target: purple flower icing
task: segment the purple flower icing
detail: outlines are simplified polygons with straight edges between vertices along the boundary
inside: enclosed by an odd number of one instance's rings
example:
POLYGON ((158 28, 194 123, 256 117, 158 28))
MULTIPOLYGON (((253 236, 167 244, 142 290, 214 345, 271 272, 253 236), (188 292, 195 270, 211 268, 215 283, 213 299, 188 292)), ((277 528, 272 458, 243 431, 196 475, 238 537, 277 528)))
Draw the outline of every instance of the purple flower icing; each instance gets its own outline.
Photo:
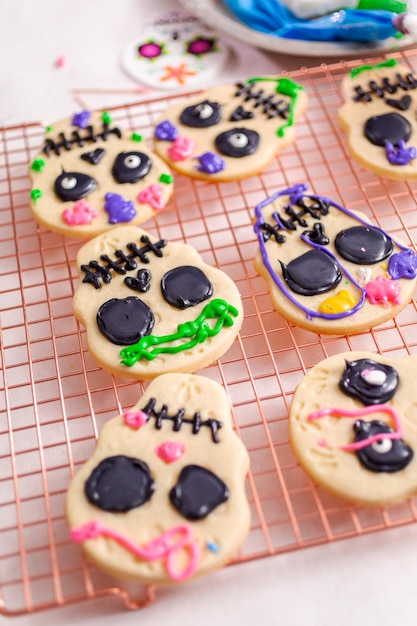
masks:
POLYGON ((225 169, 225 163, 223 159, 218 155, 211 152, 207 152, 197 157, 199 164, 197 167, 198 170, 211 174, 214 174, 225 169))
POLYGON ((168 120, 165 120, 157 125, 155 129, 155 137, 159 140, 174 141, 179 135, 179 129, 168 120))
POLYGON ((388 272, 391 278, 397 280, 401 278, 410 279, 416 278, 417 270, 417 255, 412 249, 407 249, 392 255, 389 260, 388 267, 388 272))
POLYGON ((123 222, 130 222, 135 216, 137 212, 132 201, 125 200, 121 195, 109 192, 105 196, 105 210, 109 215, 109 224, 115 224, 123 222))
POLYGON ((412 161, 417 155, 417 150, 413 147, 407 148, 404 140, 400 140, 396 149, 393 144, 389 142, 386 142, 385 147, 387 159, 391 165, 406 165, 412 161))
POLYGON ((87 128, 88 123, 91 117, 91 112, 85 110, 80 112, 73 115, 72 121, 72 125, 83 129, 87 128))

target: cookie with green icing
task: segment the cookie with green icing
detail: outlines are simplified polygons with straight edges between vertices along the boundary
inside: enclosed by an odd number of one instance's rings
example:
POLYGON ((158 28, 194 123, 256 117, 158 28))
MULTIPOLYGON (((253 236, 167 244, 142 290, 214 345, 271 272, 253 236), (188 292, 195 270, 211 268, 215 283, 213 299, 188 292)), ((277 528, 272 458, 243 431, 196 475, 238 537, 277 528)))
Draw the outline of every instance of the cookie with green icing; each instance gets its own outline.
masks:
POLYGON ((138 225, 148 220, 165 207, 173 191, 173 179, 169 169, 147 146, 141 135, 131 131, 122 130, 107 112, 101 113, 82 111, 67 119, 58 121, 46 129, 42 150, 32 161, 30 166, 31 188, 31 209, 35 218, 42 226, 65 235, 87 238, 109 230, 120 224, 138 225))
POLYGON ((304 88, 287 77, 268 76, 247 79, 235 84, 228 84, 215 87, 167 108, 159 119, 155 129, 155 151, 174 170, 191 177, 216 182, 242 179, 261 172, 281 150, 295 141, 297 122, 307 107, 307 98, 304 88))
POLYGON ((91 355, 102 368, 118 376, 145 381, 166 372, 194 372, 222 356, 232 344, 242 324, 243 312, 239 291, 233 281, 222 271, 205 263, 196 250, 191 245, 155 238, 137 227, 120 226, 91 240, 80 249, 77 258, 80 280, 73 299, 73 306, 76 317, 86 329, 88 347, 91 355))
POLYGON ((415 112, 417 104, 417 78, 408 67, 401 65, 394 59, 389 59, 380 63, 363 65, 352 69, 344 78, 342 84, 342 94, 345 101, 338 114, 340 124, 346 132, 347 144, 351 155, 362 166, 378 175, 391 179, 409 180, 417 178, 417 124, 415 112))

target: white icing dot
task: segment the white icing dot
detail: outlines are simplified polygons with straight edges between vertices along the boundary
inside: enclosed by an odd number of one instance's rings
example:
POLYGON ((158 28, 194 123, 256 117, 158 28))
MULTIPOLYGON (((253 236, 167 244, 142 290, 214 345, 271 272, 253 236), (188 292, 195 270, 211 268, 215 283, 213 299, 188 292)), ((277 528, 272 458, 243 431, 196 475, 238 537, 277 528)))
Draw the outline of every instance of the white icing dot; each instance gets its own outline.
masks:
POLYGON ((241 133, 235 133, 229 138, 229 142, 232 146, 237 148, 241 148, 245 147, 248 143, 248 138, 245 134, 241 133))
POLYGON ((68 177, 63 178, 61 184, 62 188, 68 190, 75 188, 77 184, 77 180, 76 178, 72 176, 68 176, 68 177))
POLYGON ((362 371, 361 376, 369 385, 376 386, 380 386, 384 384, 388 376, 381 370, 371 368, 362 371))
POLYGON ((130 155, 124 159, 124 164, 127 168, 131 169, 135 169, 136 168, 140 165, 141 161, 140 157, 137 155, 130 155))
POLYGON ((197 108, 199 116, 202 119, 208 119, 213 113, 213 108, 208 104, 202 104, 197 108))
POLYGON ((372 449, 379 453, 384 454, 388 453, 392 448, 392 440, 387 438, 383 439, 381 439, 377 441, 376 441, 371 445, 372 449))

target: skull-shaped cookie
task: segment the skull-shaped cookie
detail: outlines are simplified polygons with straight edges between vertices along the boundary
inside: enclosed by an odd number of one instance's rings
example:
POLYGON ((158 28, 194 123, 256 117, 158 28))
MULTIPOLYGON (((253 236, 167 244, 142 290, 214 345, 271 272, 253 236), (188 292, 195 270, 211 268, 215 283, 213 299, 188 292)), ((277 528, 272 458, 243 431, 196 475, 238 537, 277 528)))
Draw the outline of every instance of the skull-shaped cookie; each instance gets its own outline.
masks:
POLYGON ((73 299, 73 306, 76 317, 86 329, 90 354, 101 367, 121 377, 145 380, 167 372, 193 372, 208 365, 227 351, 240 329, 243 319, 241 299, 235 284, 224 272, 205 263, 192 246, 151 237, 138 227, 122 226, 94 238, 80 249, 77 259, 81 280, 73 299))
POLYGON ((82 111, 71 118, 57 122, 47 129, 43 149, 32 162, 30 172, 32 185, 31 196, 31 209, 36 220, 45 227, 69 236, 90 237, 108 230, 119 224, 142 224, 165 206, 172 194, 173 178, 167 166, 147 148, 140 134, 120 130, 112 121, 108 112, 92 114, 88 111, 82 111))
POLYGON ((417 79, 407 67, 398 64, 396 60, 391 59, 378 64, 361 66, 353 69, 342 81, 342 91, 345 103, 339 111, 339 119, 342 126, 346 131, 349 151, 355 160, 368 170, 387 178, 404 180, 417 178, 417 123, 415 114, 417 103, 417 79))
POLYGON ((415 383, 417 372, 417 357, 393 358, 365 352, 352 352, 333 356, 320 362, 309 371, 297 389, 291 406, 289 431, 291 444, 300 463, 314 481, 340 497, 353 502, 369 505, 382 505, 405 499, 417 493, 416 451, 417 447, 417 404, 415 394, 415 383))
POLYGON ((166 110, 155 128, 155 150, 174 170, 191 177, 212 181, 227 181, 241 179, 258 173, 266 167, 277 153, 295 140, 295 124, 306 108, 307 97, 302 87, 286 77, 265 77, 248 79, 239 83, 217 86, 184 102, 177 103, 166 110))
POLYGON ((263 201, 255 208, 256 220, 254 228, 258 238, 259 248, 255 258, 255 269, 266 279, 275 309, 291 322, 313 332, 329 334, 352 334, 371 328, 396 316, 412 299, 417 280, 417 254, 380 228, 371 225, 364 215, 349 210, 326 197, 307 193, 307 185, 300 184, 278 192, 263 201))
POLYGON ((249 511, 244 485, 249 463, 248 455, 242 443, 233 431, 230 406, 225 390, 216 382, 201 376, 178 374, 165 374, 152 381, 135 407, 108 422, 101 431, 94 454, 82 467, 71 482, 67 497, 67 517, 73 540, 81 543, 86 553, 103 569, 121 578, 150 583, 168 583, 182 581, 208 572, 223 565, 233 557, 249 530, 249 511))

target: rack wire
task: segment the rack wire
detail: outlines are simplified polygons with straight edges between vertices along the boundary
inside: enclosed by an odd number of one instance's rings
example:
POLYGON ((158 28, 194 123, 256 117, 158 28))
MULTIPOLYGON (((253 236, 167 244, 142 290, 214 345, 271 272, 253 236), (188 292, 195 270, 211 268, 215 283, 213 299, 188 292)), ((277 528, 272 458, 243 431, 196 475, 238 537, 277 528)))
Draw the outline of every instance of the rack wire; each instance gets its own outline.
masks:
MULTIPOLYGON (((378 510, 348 505, 316 487, 297 464, 287 440, 287 415, 294 391, 307 370, 321 359, 343 351, 359 349, 399 356, 417 352, 417 309, 414 301, 393 321, 355 336, 320 336, 287 323, 272 307, 265 283, 254 271, 253 259, 257 246, 252 226, 254 206, 277 189, 306 181, 314 191, 367 214, 371 220, 411 246, 417 238, 417 182, 385 181, 364 170, 350 159, 335 116, 341 103, 340 81, 351 66, 380 60, 376 58, 299 70, 288 74, 307 88, 310 107, 297 128, 297 143, 287 149, 260 175, 238 182, 218 184, 201 182, 176 176, 174 197, 168 207, 144 227, 152 234, 192 244, 208 263, 217 265, 232 277, 242 294, 245 316, 240 336, 221 360, 199 373, 223 383, 233 405, 236 430, 250 452, 251 465, 246 488, 252 511, 252 531, 233 564, 417 521, 417 499, 378 510)), ((28 165, 43 143, 42 123, 0 128, 0 313, 1 317, 0 428, 0 554, 1 614, 15 615, 111 594, 120 597, 127 607, 137 608, 154 601, 153 590, 129 586, 98 571, 71 542, 64 516, 65 491, 73 473, 90 456, 103 423, 135 404, 143 389, 141 383, 114 378, 96 366, 87 351, 84 331, 78 326, 72 312, 72 296, 78 280, 75 258, 82 241, 63 237, 36 226, 28 207, 29 190, 28 165)), ((111 109, 112 119, 149 137, 154 123, 164 109, 183 94, 111 109)), ((391 55, 411 68, 417 67, 417 51, 409 50, 391 55)))

